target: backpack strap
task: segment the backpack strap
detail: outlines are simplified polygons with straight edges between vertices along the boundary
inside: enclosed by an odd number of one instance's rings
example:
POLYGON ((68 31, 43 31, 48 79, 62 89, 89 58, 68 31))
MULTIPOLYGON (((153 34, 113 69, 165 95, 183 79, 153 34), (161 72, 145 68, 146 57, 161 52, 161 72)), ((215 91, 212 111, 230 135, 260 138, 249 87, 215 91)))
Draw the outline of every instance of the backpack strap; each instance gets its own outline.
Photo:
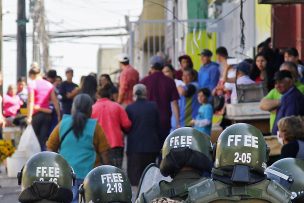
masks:
POLYGON ((72 125, 62 136, 60 140, 59 147, 59 151, 61 147, 61 145, 68 134, 72 131, 73 127, 72 125))

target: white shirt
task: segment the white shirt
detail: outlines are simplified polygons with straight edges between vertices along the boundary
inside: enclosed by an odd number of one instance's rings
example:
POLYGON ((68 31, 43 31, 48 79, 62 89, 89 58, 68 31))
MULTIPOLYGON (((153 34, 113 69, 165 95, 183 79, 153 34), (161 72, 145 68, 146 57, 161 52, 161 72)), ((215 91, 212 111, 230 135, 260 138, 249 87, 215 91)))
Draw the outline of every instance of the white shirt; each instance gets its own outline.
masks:
MULTIPOLYGON (((237 79, 236 84, 241 85, 252 84, 256 83, 254 81, 250 79, 248 75, 244 76, 242 76, 237 79)), ((232 90, 231 88, 232 91, 231 98, 231 103, 233 104, 237 103, 237 96, 236 85, 231 83, 232 84, 231 86, 232 90)))

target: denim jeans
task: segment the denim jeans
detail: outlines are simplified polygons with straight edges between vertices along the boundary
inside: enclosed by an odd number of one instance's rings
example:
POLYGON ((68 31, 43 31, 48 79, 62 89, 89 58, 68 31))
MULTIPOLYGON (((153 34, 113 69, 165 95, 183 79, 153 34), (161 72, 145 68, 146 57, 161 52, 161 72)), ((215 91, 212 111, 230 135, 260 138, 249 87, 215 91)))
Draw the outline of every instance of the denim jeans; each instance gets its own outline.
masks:
POLYGON ((79 192, 78 190, 81 184, 83 183, 84 179, 76 179, 75 184, 72 188, 73 195, 73 199, 72 203, 78 203, 79 201, 79 192))

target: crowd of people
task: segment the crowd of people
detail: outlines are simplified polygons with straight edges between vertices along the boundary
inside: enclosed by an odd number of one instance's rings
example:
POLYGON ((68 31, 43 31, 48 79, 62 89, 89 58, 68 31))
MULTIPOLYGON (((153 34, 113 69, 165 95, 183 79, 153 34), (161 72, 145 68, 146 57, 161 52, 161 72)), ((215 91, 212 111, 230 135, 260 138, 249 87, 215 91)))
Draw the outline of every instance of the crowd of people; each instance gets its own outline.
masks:
MULTIPOLYGON (((73 81, 74 70, 68 67, 65 72, 66 80, 62 80, 55 70, 49 70, 44 76, 36 63, 33 63, 28 73, 29 81, 22 77, 18 79, 17 86, 11 84, 3 97, 3 113, 1 120, 3 126, 19 125, 24 126, 28 124, 32 125, 41 147, 42 151, 48 150, 60 153, 73 168, 77 176, 76 185, 80 186, 91 169, 101 164, 109 164, 122 169, 125 147, 127 158, 127 172, 132 186, 137 186, 141 175, 148 164, 161 160, 160 153, 161 149, 168 135, 173 131, 181 127, 192 127, 208 136, 212 135, 212 120, 214 114, 225 115, 225 104, 235 104, 239 102, 237 91, 238 85, 262 84, 268 93, 261 101, 260 109, 271 112, 269 132, 278 136, 279 140, 283 144, 282 157, 291 157, 304 158, 303 137, 304 124, 300 116, 304 116, 304 67, 299 59, 298 51, 294 48, 283 50, 272 50, 270 41, 266 40, 258 46, 258 52, 253 59, 246 59, 234 65, 228 62, 229 56, 226 47, 218 47, 215 54, 217 62, 212 61, 213 52, 205 48, 199 55, 201 62, 201 67, 194 67, 191 57, 187 55, 183 55, 178 58, 181 67, 172 67, 161 54, 151 57, 149 74, 141 79, 137 70, 130 63, 129 57, 125 54, 121 54, 118 59, 121 72, 119 78, 118 85, 114 84, 108 74, 98 76, 94 73, 82 77, 79 86, 73 81)), ((224 117, 221 124, 224 129, 231 124, 224 117)))

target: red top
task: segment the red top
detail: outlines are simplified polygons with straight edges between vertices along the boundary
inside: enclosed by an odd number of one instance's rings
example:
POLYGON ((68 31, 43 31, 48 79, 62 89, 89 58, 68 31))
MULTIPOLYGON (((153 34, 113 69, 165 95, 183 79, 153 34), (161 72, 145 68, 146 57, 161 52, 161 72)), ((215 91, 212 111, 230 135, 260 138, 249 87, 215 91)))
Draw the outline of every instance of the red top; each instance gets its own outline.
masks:
POLYGON ((122 104, 127 105, 132 103, 133 101, 133 86, 137 84, 139 80, 139 75, 138 71, 134 69, 131 65, 128 65, 128 67, 124 68, 121 73, 120 75, 119 84, 119 94, 124 94, 123 101, 122 99, 122 104))
POLYGON ((15 95, 16 96, 11 96, 7 94, 3 96, 3 114, 5 117, 16 116, 18 111, 23 103, 20 99, 19 96, 15 95))
POLYGON ((161 72, 156 72, 144 78, 140 83, 144 84, 147 88, 148 96, 148 100, 156 102, 160 113, 161 124, 164 131, 166 131, 170 130, 171 126, 171 102, 179 99, 179 96, 174 80, 166 76, 161 72))
POLYGON ((183 71, 180 69, 176 71, 175 74, 175 79, 182 80, 183 71))
POLYGON ((101 126, 104 131, 105 134, 108 142, 111 148, 118 147, 123 147, 124 145, 122 130, 128 130, 131 126, 131 122, 128 117, 126 111, 117 103, 110 100, 106 98, 104 98, 97 100, 97 101, 93 106, 92 115, 91 117, 98 120, 98 122, 101 126))
POLYGON ((255 80, 256 83, 259 83, 263 81, 259 75, 255 80))

